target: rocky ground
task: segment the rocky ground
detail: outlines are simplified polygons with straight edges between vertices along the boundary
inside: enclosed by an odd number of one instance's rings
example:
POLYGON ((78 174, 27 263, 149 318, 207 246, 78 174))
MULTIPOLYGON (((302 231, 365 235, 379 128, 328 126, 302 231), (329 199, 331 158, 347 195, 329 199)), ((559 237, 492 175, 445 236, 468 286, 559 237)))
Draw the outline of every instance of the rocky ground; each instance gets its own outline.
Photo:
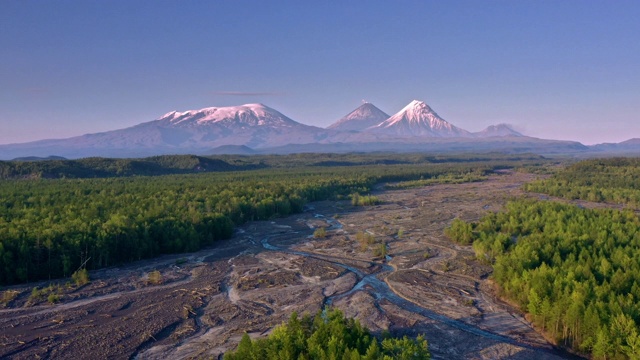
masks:
POLYGON ((119 359, 216 358, 225 351, 235 346, 244 332, 256 337, 266 335, 272 327, 286 320, 292 312, 314 313, 329 305, 338 307, 348 316, 357 318, 375 333, 387 330, 397 334, 425 334, 434 359, 549 359, 572 358, 546 342, 515 309, 497 299, 489 278, 490 268, 475 261, 471 247, 454 245, 443 234, 443 229, 456 217, 468 220, 476 220, 488 211, 497 211, 510 197, 523 195, 519 186, 534 175, 504 172, 483 182, 399 190, 378 189, 375 193, 383 202, 378 206, 356 207, 345 201, 313 203, 301 214, 271 221, 249 223, 239 228, 234 238, 197 253, 177 255, 94 272, 90 284, 78 287, 61 282, 32 284, 5 289, 13 294, 0 311, 0 357, 13 359, 64 358, 119 359), (45 298, 32 296, 32 288, 51 286, 60 294, 58 302, 52 305, 45 298), (316 238, 312 235, 320 226, 327 229, 325 237, 316 238))

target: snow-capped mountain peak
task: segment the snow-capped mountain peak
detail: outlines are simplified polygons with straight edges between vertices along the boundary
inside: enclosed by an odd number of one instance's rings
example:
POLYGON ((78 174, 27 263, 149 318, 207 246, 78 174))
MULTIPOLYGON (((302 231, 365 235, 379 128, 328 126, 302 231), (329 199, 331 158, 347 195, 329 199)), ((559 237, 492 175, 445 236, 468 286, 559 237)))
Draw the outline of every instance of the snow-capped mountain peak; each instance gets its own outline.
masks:
POLYGON ((386 133, 401 136, 417 136, 440 137, 468 137, 472 135, 465 130, 455 127, 443 119, 424 102, 417 100, 413 100, 408 105, 385 121, 377 125, 366 129, 369 131, 386 133))
POLYGON ((161 116, 159 119, 174 118, 176 114, 180 114, 178 112, 174 110, 174 111, 169 112, 161 116))
POLYGON ((403 110, 415 109, 424 109, 428 111, 432 111, 430 107, 423 101, 417 100, 413 100, 406 106, 405 107, 403 110))
POLYGON ((362 131, 367 128, 378 124, 389 118, 389 115, 385 113, 370 102, 364 102, 363 104, 327 128, 331 129, 345 131, 362 131))
POLYGON ((204 125, 221 123, 230 124, 241 124, 251 126, 276 125, 279 126, 292 126, 299 123, 297 123, 279 112, 259 103, 227 107, 210 107, 197 110, 190 110, 183 112, 172 111, 164 115, 158 120, 164 122, 174 125, 204 125))
POLYGON ((427 120, 430 124, 435 123, 439 121, 445 122, 445 120, 441 119, 425 102, 417 100, 413 100, 398 113, 393 116, 395 118, 393 122, 389 122, 391 123, 406 120, 410 122, 419 122, 427 120))

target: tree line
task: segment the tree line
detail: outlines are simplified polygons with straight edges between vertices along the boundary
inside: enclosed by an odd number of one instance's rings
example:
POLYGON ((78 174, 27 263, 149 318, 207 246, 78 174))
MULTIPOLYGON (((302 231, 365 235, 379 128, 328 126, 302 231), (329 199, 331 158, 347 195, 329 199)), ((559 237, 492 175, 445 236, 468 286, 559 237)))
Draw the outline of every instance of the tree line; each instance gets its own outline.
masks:
POLYGON ((632 211, 582 209, 576 206, 549 201, 518 200, 508 203, 504 211, 487 215, 477 222, 467 223, 458 219, 445 232, 454 240, 465 244, 472 243, 478 259, 493 264, 493 277, 503 295, 516 302, 537 326, 559 343, 599 359, 619 358, 640 359, 640 235, 640 218, 632 211))
POLYGON ((302 154, 276 155, 228 155, 206 156, 184 155, 163 155, 137 159, 92 157, 73 160, 54 158, 37 161, 16 160, 12 161, 0 161, 0 179, 35 179, 127 177, 134 176, 155 176, 175 174, 250 170, 270 168, 331 167, 342 166, 442 164, 463 163, 476 164, 501 162, 511 164, 516 163, 538 165, 549 161, 537 155, 505 155, 501 154, 469 155, 387 154, 368 154, 360 153, 338 154, 322 154, 304 153, 302 154))
POLYGON ((0 180, 0 285, 69 276, 85 262, 90 270, 152 257, 162 254, 194 251, 232 235, 234 227, 247 221, 260 220, 301 212, 306 202, 335 198, 346 198, 353 193, 366 194, 378 182, 426 179, 451 174, 458 177, 482 168, 488 171, 495 167, 516 166, 521 163, 498 160, 493 162, 379 165, 339 167, 308 167, 249 170, 238 172, 213 172, 200 174, 73 179, 0 180))
POLYGON ((412 339, 405 336, 401 338, 387 337, 381 341, 372 336, 367 328, 361 326, 357 320, 351 319, 346 319, 340 311, 330 309, 311 317, 307 315, 299 319, 296 313, 292 314, 288 322, 274 328, 268 337, 253 340, 245 333, 235 351, 227 352, 224 356, 224 360, 245 360, 249 359, 264 360, 301 360, 305 359, 330 360, 336 359, 357 360, 430 360, 427 341, 422 336, 412 339))
POLYGON ((628 205, 635 208, 640 208, 640 158, 612 158, 608 159, 599 159, 587 160, 576 163, 558 172, 553 176, 547 179, 533 182, 525 185, 525 190, 532 192, 544 193, 554 196, 563 197, 569 199, 580 199, 598 202, 610 202, 628 205))
POLYGON ((190 155, 165 155, 139 159, 123 159, 92 157, 75 160, 60 159, 37 161, 12 161, 6 162, 0 161, 0 179, 35 179, 82 178, 95 178, 141 176, 157 176, 162 175, 244 170, 265 167, 259 163, 249 164, 237 161, 233 164, 220 159, 190 155))

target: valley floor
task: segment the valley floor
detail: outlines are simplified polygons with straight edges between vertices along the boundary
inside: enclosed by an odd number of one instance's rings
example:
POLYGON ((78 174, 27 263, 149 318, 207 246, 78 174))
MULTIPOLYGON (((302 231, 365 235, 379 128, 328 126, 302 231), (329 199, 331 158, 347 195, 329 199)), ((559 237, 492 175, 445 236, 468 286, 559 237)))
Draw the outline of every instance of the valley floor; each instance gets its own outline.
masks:
POLYGON ((15 359, 50 358, 122 358, 151 359, 216 357, 236 345, 245 331, 255 337, 267 334, 272 327, 285 321, 293 311, 314 313, 329 305, 339 308, 349 317, 355 317, 377 334, 385 330, 400 334, 425 334, 434 359, 558 359, 575 357, 557 350, 535 331, 519 312, 496 298, 489 277, 490 268, 475 261, 471 247, 453 244, 443 234, 443 230, 453 219, 476 220, 488 211, 498 211, 512 196, 522 196, 521 184, 532 179, 533 174, 503 173, 483 182, 399 190, 379 190, 375 193, 383 202, 378 206, 354 207, 347 201, 311 203, 304 213, 271 221, 253 222, 240 227, 233 238, 198 253, 169 256, 122 267, 93 272, 91 283, 63 295, 58 304, 48 305, 45 300, 32 304, 29 295, 34 284, 13 288, 20 293, 0 314, 0 357, 15 359), (327 227, 325 238, 313 238, 312 233, 319 227, 327 227), (363 233, 376 240, 376 244, 362 246, 363 233), (161 281, 150 281, 149 272, 160 270, 161 281), (379 256, 381 242, 387 243, 387 258, 379 256))

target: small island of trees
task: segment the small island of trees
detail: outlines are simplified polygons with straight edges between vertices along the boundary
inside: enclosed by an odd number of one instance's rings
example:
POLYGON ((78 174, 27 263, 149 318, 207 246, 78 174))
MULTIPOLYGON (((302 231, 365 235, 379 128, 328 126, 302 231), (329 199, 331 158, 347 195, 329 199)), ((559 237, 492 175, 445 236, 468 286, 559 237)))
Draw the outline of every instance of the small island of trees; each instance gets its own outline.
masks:
POLYGON ((249 359, 264 360, 325 360, 335 359, 358 360, 426 360, 430 359, 427 340, 420 336, 415 339, 411 339, 406 336, 399 338, 387 336, 381 341, 370 334, 369 330, 362 326, 357 320, 345 318, 340 310, 334 309, 327 309, 313 317, 306 315, 299 319, 297 313, 293 313, 287 323, 276 326, 267 338, 253 340, 245 333, 236 350, 225 354, 224 360, 245 360, 249 359))

